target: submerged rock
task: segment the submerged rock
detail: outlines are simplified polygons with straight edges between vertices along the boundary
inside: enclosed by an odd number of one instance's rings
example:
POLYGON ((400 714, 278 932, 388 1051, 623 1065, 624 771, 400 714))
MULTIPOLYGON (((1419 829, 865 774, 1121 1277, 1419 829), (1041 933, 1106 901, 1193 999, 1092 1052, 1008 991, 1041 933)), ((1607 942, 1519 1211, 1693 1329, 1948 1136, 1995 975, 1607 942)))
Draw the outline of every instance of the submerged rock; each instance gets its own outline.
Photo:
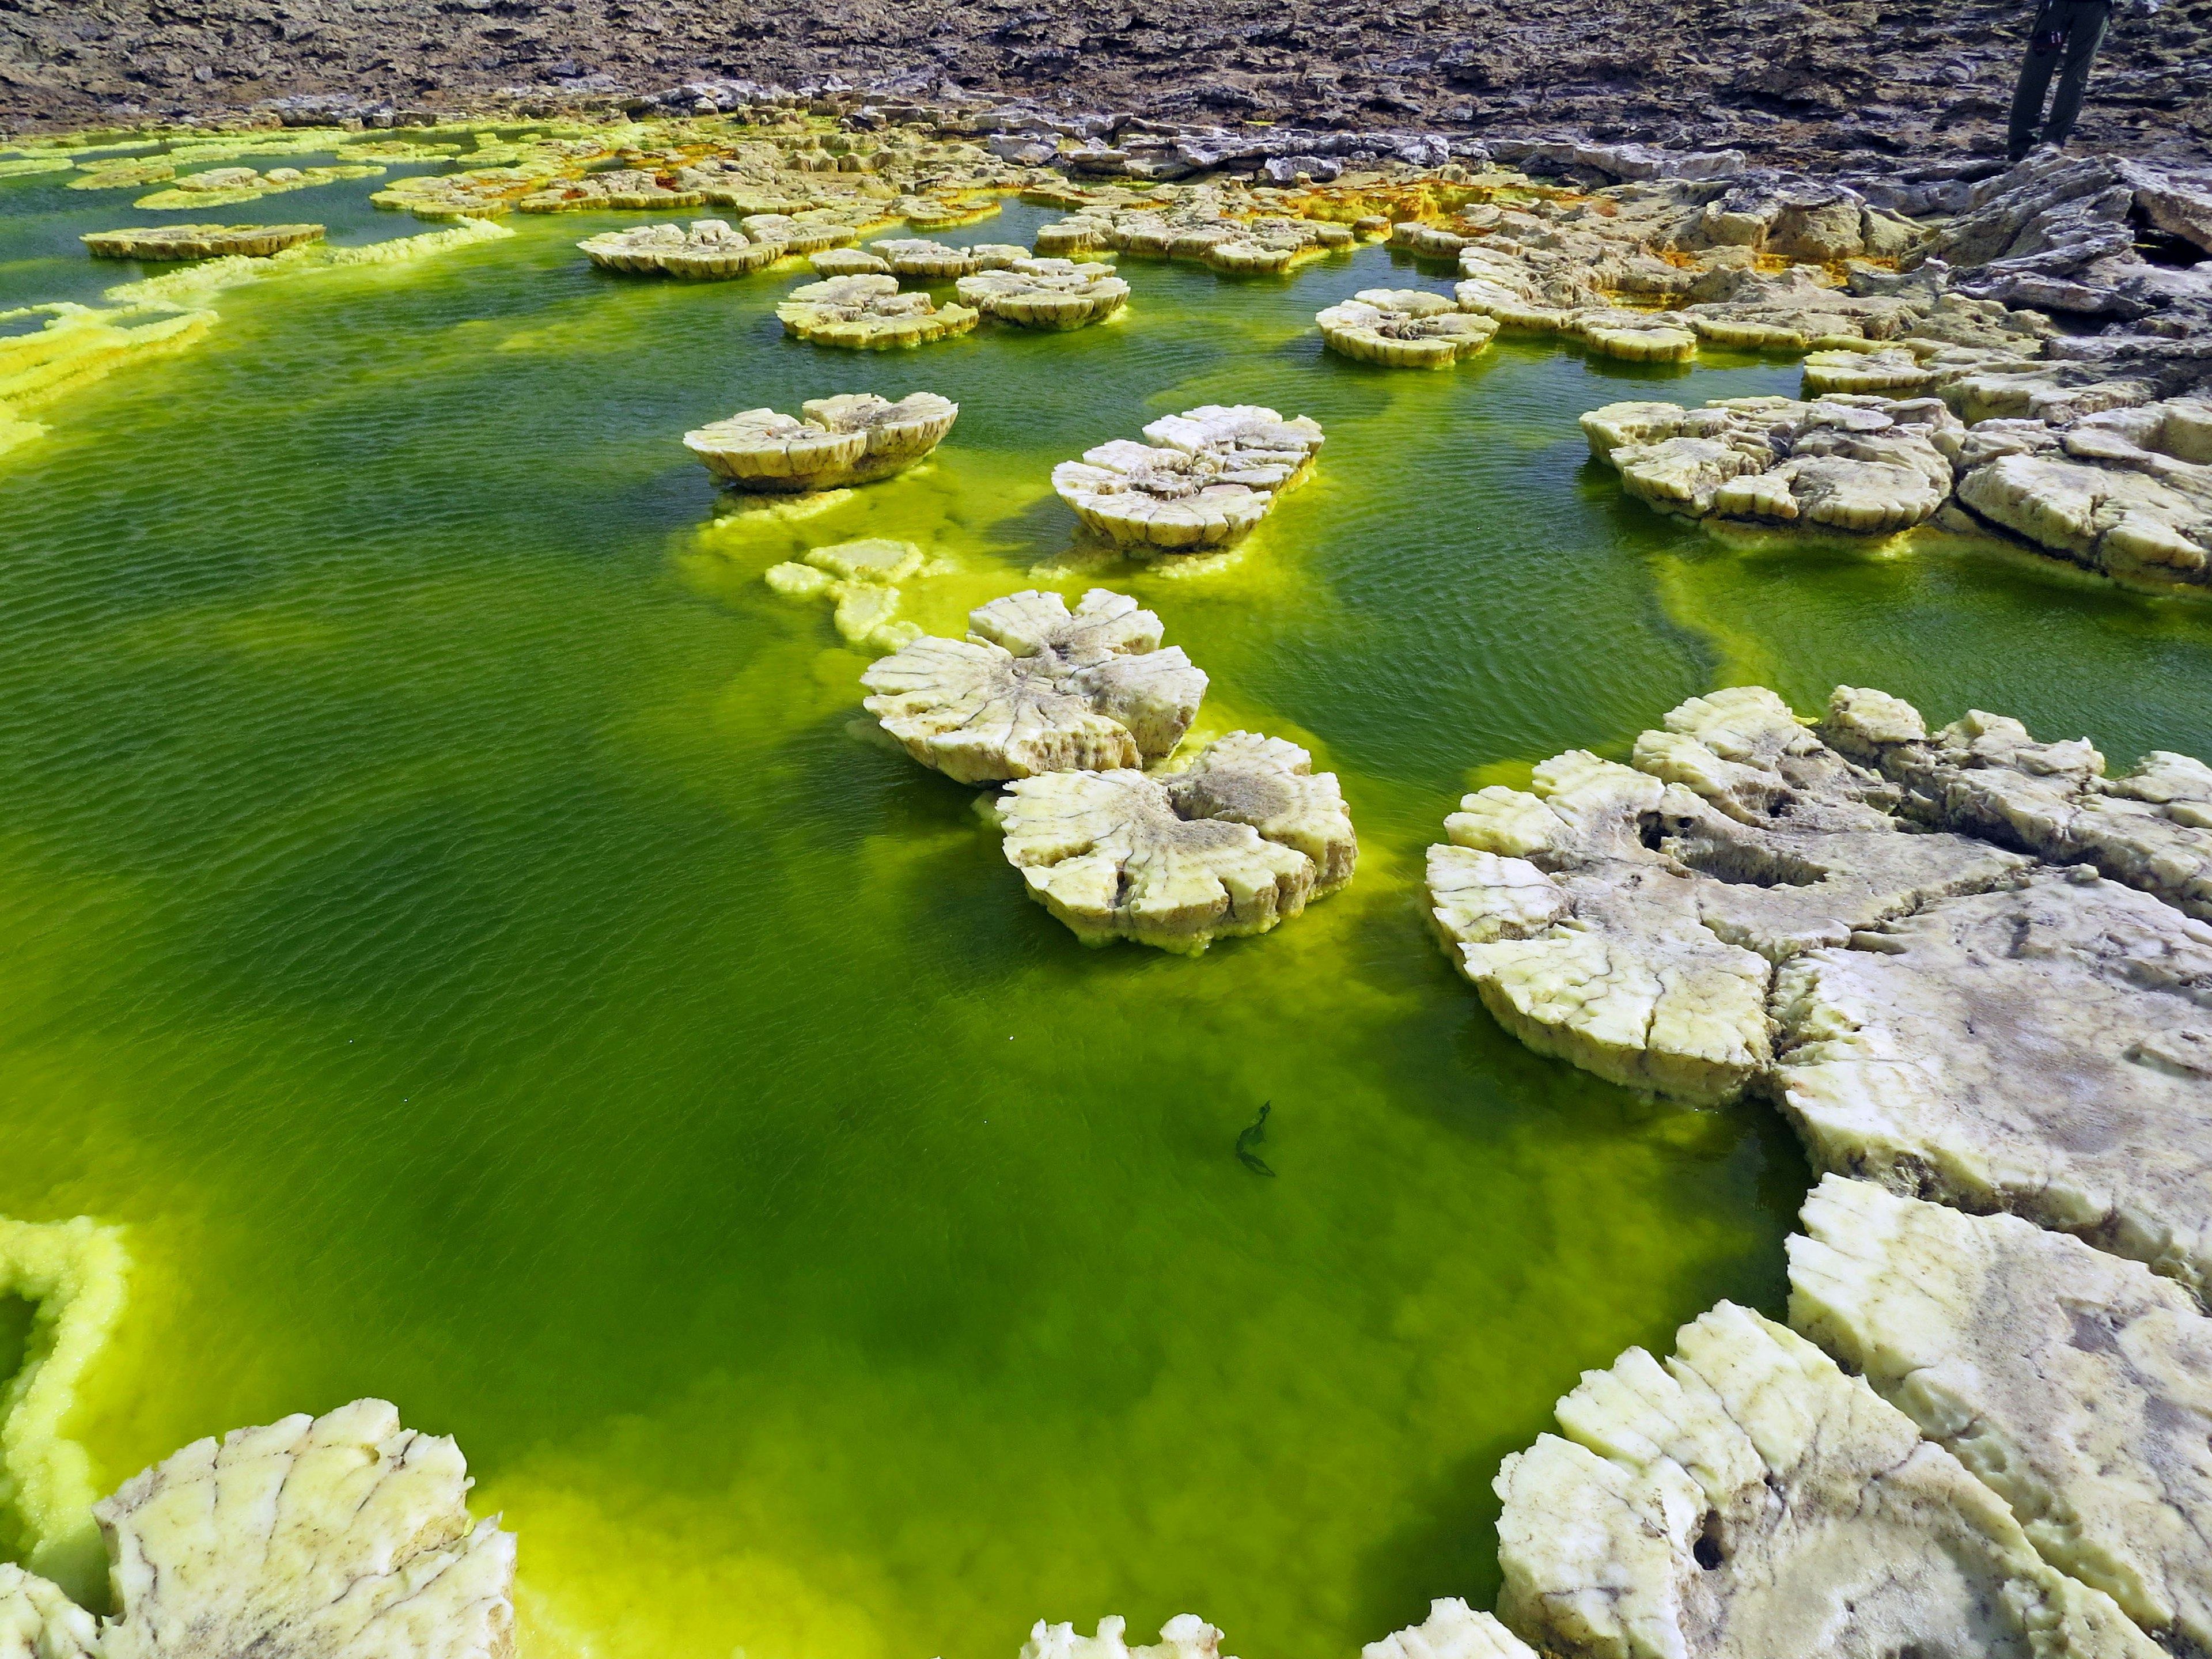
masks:
POLYGON ((1087 529, 1119 546, 1189 552, 1228 545, 1243 539, 1272 508, 1277 495, 1308 477, 1322 441, 1319 424, 1304 417, 1285 422, 1277 411, 1264 407, 1208 405, 1152 422, 1144 429, 1152 446, 1116 440, 1054 467, 1052 484, 1087 529))
POLYGON ((863 275, 833 278, 795 288, 778 307, 776 315, 788 333, 813 343, 860 350, 914 346, 972 331, 981 313, 958 303, 939 309, 926 292, 900 292, 896 276, 863 275))
POLYGON ((967 640, 921 637, 875 664, 860 678, 872 694, 863 705, 915 759, 963 783, 992 782, 1068 770, 1135 768, 1172 753, 1195 717, 1207 680, 1179 647, 1163 647, 1160 619, 1124 595, 1093 588, 1072 614, 1058 594, 1025 590, 971 611, 967 640))
POLYGON ((1668 403, 1640 402, 1607 405, 1581 417, 1594 453, 1620 472, 1624 488, 1662 510, 1684 516, 1865 534, 1891 534, 1931 520, 1947 501, 1954 476, 1943 441, 1963 428, 1942 402, 1933 398, 1899 402, 1867 396, 1843 395, 1810 402, 1776 398, 1717 399, 1696 410, 1668 403))
POLYGON ((1634 1348, 1559 1402, 1562 1431, 1506 1459, 1498 1475, 1502 1616, 1545 1652, 1598 1659, 1803 1659, 1907 1653, 2148 1659, 2160 1653, 2103 1594, 2059 1574, 2039 1557, 2008 1509, 1948 1450, 1923 1439, 1911 1419, 1788 1328, 1726 1301, 1677 1334, 1675 1354, 1663 1364, 1634 1348))
POLYGON ((1054 258, 1023 258, 1000 268, 960 278, 956 289, 960 301, 997 320, 1028 327, 1067 331, 1103 320, 1123 309, 1131 290, 1110 265, 1054 258))
POLYGON ((616 271, 656 274, 694 279, 726 277, 761 270, 789 255, 793 250, 784 242, 751 238, 721 220, 693 220, 687 229, 668 223, 601 233, 576 244, 594 265, 616 271))
POLYGON ((1327 346, 1344 356, 1395 367, 1444 368, 1486 349, 1498 325, 1492 318, 1462 313, 1449 299, 1424 291, 1370 289, 1316 313, 1316 320, 1327 346))
POLYGON ((453 1441, 407 1431, 389 1403, 363 1400, 313 1420, 304 1414, 193 1444, 130 1481, 94 1510, 111 1550, 118 1613, 102 1624, 99 1650, 103 1659, 183 1659, 203 1655, 259 1653, 355 1655, 405 1653, 423 1659, 503 1659, 512 1645, 514 1540, 493 1519, 473 1523, 465 1507, 466 1466, 453 1441))
POLYGON ((191 224, 85 234, 81 238, 94 256, 154 261, 186 260, 234 256, 263 257, 324 239, 325 226, 302 223, 267 226, 191 224))
POLYGON ((684 443, 712 472, 742 489, 780 493, 830 489, 890 477, 923 459, 949 434, 958 414, 958 405, 933 392, 913 392, 895 403, 871 394, 844 394, 804 403, 800 419, 765 409, 748 410, 685 434, 684 443))
POLYGON ((82 1218, 44 1224, 0 1218, 0 1298, 28 1304, 34 1320, 19 1367, 0 1389, 0 1549, 80 1595, 92 1592, 100 1581, 100 1549, 90 1509, 98 1494, 88 1454, 67 1431, 82 1388, 113 1334, 125 1301, 129 1261, 121 1231, 82 1218))
POLYGON ((2045 1561, 2107 1594, 2148 1633, 2179 1652, 2212 1652, 2212 1553, 2196 1519, 2212 1510, 2212 1325, 2180 1289, 2142 1268, 2010 1216, 1972 1216, 1828 1175, 1804 1205, 1805 1237, 1790 1237, 1791 1323, 1852 1368, 2005 1500, 2045 1561))
POLYGON ((923 635, 920 625, 900 618, 902 592, 897 583, 924 573, 924 551, 914 544, 880 538, 870 538, 810 550, 801 562, 781 563, 767 570, 763 580, 775 592, 794 599, 829 599, 834 605, 834 623, 840 636, 856 647, 888 653, 896 651, 923 635))
POLYGON ((1238 731, 1206 747, 1185 771, 1158 779, 1132 769, 1065 771, 1016 781, 999 804, 1007 860, 1022 870, 1030 894, 1089 945, 1125 939, 1188 954, 1202 951, 1214 938, 1261 933, 1301 913, 1308 901, 1348 884, 1357 859, 1357 842, 1333 774, 1313 775, 1308 752, 1286 742, 1238 731))

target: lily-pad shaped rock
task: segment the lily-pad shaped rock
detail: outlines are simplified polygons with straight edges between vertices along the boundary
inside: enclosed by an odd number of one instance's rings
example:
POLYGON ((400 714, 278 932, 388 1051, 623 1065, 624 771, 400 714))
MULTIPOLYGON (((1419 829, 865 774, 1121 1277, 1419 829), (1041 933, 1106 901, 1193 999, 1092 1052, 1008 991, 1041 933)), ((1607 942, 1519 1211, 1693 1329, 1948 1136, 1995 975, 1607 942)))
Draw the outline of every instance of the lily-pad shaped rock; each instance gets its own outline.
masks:
POLYGON ((1024 258, 1002 268, 961 277, 956 289, 960 301, 996 320, 1026 327, 1065 331, 1104 320, 1123 308, 1131 290, 1109 264, 1054 258, 1024 258))
POLYGON ((768 213, 747 215, 740 219, 740 227, 746 235, 757 241, 781 242, 793 254, 810 256, 851 244, 858 234, 855 227, 837 217, 813 210, 801 215, 768 213))
POLYGON ((1225 480, 1275 494, 1297 487, 1310 477, 1325 439, 1321 425, 1306 416, 1286 419, 1273 408, 1252 405, 1206 405, 1148 422, 1142 432, 1152 443, 1218 461, 1225 480))
POLYGON ((611 270, 698 279, 732 276, 761 270, 791 253, 785 243, 753 239, 720 220, 697 220, 685 228, 669 223, 602 233, 577 244, 594 265, 611 270))
POLYGON ((81 238, 94 256, 155 261, 187 260, 231 256, 264 257, 324 239, 325 227, 319 224, 242 225, 228 226, 206 224, 125 229, 85 234, 81 238))
POLYGON ((1650 362, 1686 362, 1696 356, 1698 335, 1677 319, 1665 313, 1646 313, 1627 310, 1596 309, 1576 313, 1572 329, 1593 352, 1631 361, 1650 362))
POLYGON ((895 403, 871 394, 847 394, 806 402, 798 419, 766 409, 748 410, 685 434, 684 443, 713 473, 743 489, 777 494, 830 489, 885 477, 905 469, 931 453, 952 428, 959 405, 934 393, 915 392, 895 403))
POLYGON ((872 694, 863 705, 915 760, 963 783, 993 782, 1072 769, 1137 768, 1172 753, 1202 703, 1207 679, 1179 647, 1163 647, 1160 619, 1124 595, 1093 588, 1072 614, 1058 594, 1028 591, 996 600, 973 611, 966 641, 924 636, 872 665, 861 678, 872 694))
POLYGON ((1914 1422, 1799 1335, 1725 1301, 1677 1334, 1675 1354, 1663 1364, 1635 1348, 1559 1402, 1562 1437, 1548 1435, 1504 1462, 1498 1476, 1502 1617, 1547 1654, 1589 1659, 1830 1659, 1830 1656, 1970 1655, 2014 1659, 2152 1659, 2160 1652, 2103 1593, 2063 1576, 2039 1557, 2007 1506, 1945 1449, 1922 1438, 1914 1422))
POLYGON ((862 275, 889 275, 891 270, 890 264, 872 253, 858 248, 842 247, 825 250, 808 255, 808 263, 818 276, 827 278, 862 275))
POLYGON ((1272 507, 1272 495, 1224 478, 1222 463, 1212 456, 1116 440, 1085 452, 1080 461, 1062 462, 1053 470, 1052 486, 1087 530, 1124 548, 1192 552, 1228 546, 1243 539, 1272 507))
POLYGON ((493 1519, 473 1523, 465 1506, 466 1465, 453 1441, 407 1431, 389 1403, 363 1400, 315 1419, 301 1415, 195 1443, 127 1483, 94 1511, 109 1542, 118 1612, 102 1625, 99 1650, 103 1659, 184 1659, 230 1654, 409 1655, 414 1659, 501 1659, 512 1649, 514 1541, 493 1519))
POLYGON ((979 271, 1002 269, 1030 257, 1030 249, 1020 246, 985 244, 957 248, 927 239, 890 239, 871 243, 868 251, 885 261, 893 275, 935 280, 968 276, 979 271))
POLYGON ((1312 775, 1308 753, 1293 744, 1240 731, 1206 748, 1186 772, 1158 779, 1133 769, 1065 771, 1016 781, 999 805, 1006 858, 1022 871, 1030 895, 1090 945, 1125 939, 1194 955, 1216 938, 1260 933, 1302 912, 1308 900, 1346 884, 1357 859, 1356 840, 1333 774, 1312 775))
POLYGON ((777 316, 789 333, 812 343, 856 349, 909 348, 971 331, 981 318, 978 311, 956 303, 939 309, 926 292, 899 292, 896 276, 865 275, 834 278, 796 288, 777 308, 777 316))
POLYGON ((1345 356, 1401 368, 1445 368, 1486 348, 1499 325, 1492 318, 1462 312, 1448 298, 1423 291, 1371 289, 1319 312, 1316 319, 1327 346, 1345 356))
POLYGON ((2212 1325, 2182 1289, 2142 1267, 2009 1215, 1973 1216, 1830 1174, 1804 1204, 1805 1236, 1790 1238, 1790 1323, 1851 1368, 2007 1501, 2033 1545, 2051 1565, 2106 1592, 2146 1632, 2174 1650, 2212 1651, 2212 1562, 2197 1520, 2212 1510, 2212 1325))

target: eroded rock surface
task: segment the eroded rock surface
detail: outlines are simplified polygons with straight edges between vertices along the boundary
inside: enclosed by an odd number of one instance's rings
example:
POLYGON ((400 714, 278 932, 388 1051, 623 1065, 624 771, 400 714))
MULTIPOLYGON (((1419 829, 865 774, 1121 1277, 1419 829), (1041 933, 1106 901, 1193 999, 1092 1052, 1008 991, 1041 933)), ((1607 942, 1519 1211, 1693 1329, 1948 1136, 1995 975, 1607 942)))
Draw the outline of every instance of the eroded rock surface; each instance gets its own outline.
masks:
POLYGON ((1493 319, 1460 312, 1451 300, 1424 290, 1361 290, 1353 299, 1323 309, 1316 318, 1325 342, 1332 350, 1356 359, 1404 368, 1445 368, 1486 348, 1498 327, 1493 319))
POLYGON ((1000 268, 959 278, 956 290, 960 301, 997 320, 1026 327, 1065 331, 1105 320, 1125 307, 1130 286, 1109 265, 1055 258, 1024 258, 1000 268))
POLYGON ((1776 398, 1720 398, 1694 410, 1668 403, 1644 402, 1609 404, 1581 417, 1594 453, 1620 472, 1624 488, 1657 507, 1679 515, 1867 535, 1893 533, 1933 519, 1949 496, 1954 472, 1939 441, 1962 429, 1945 405, 1935 398, 1900 402, 1863 395, 1842 395, 1808 402, 1776 398))
POLYGON ((1473 1611, 1459 1598, 1441 1598, 1431 1601, 1429 1619, 1361 1648, 1361 1659, 1536 1659, 1532 1650, 1491 1613, 1473 1611))
POLYGON ((1875 1658, 1905 1652, 2014 1656, 2098 1655, 2148 1659, 2160 1652, 2103 1594, 2059 1574, 2037 1555, 2012 1513, 1949 1452, 1922 1437, 1911 1419, 1788 1328, 1725 1302, 1677 1334, 1675 1354, 1663 1364, 1632 1348, 1607 1371, 1590 1373, 1557 1407, 1564 1438, 1548 1435, 1504 1462, 1498 1477, 1502 1616, 1523 1637, 1551 1654, 1625 1659, 1739 1656, 1745 1659, 1875 1658))
POLYGON ((1093 588, 1072 614, 1058 594, 1024 591, 973 611, 966 641, 921 637, 872 666, 861 678, 872 694, 863 705, 916 760, 963 783, 990 782, 1076 769, 1134 769, 1171 754, 1198 712, 1207 681, 1178 647, 1163 647, 1160 619, 1124 595, 1093 588))
POLYGON ((896 276, 860 275, 832 278, 795 288, 778 307, 776 315, 788 333, 813 343, 856 349, 877 349, 916 346, 973 330, 981 313, 958 303, 939 308, 927 292, 900 292, 896 276))
POLYGON ((1264 407, 1208 405, 1149 423, 1144 430, 1152 445, 1118 440, 1085 452, 1081 460, 1061 463, 1054 469, 1053 487, 1088 531, 1121 547, 1184 552, 1227 546, 1243 539, 1271 509, 1277 496, 1308 477, 1323 439, 1320 426, 1305 416, 1286 422, 1277 411, 1264 407))
POLYGON ((11 1564, 0 1563, 0 1659, 95 1659, 99 1650, 97 1619, 71 1601, 57 1586, 11 1564))
POLYGON ((1972 1216, 1829 1175, 1803 1207, 1804 1236, 1790 1237, 1791 1324, 1849 1365, 2005 1500, 2045 1561, 2107 1594, 2148 1633, 2179 1652, 2212 1652, 2212 1550, 2204 1522, 2212 1503, 2212 1324, 2179 1288, 2129 1262, 2010 1216, 1972 1216))
POLYGON ((325 226, 302 223, 264 226, 193 224, 90 233, 81 237, 94 256, 155 261, 185 260, 234 256, 264 257, 324 238, 325 226))
POLYGON ((624 272, 659 274, 695 279, 727 277, 763 269, 793 252, 787 243, 766 239, 756 240, 720 220, 693 220, 687 228, 669 223, 602 233, 576 244, 595 266, 624 272))
POLYGON ((404 1653, 423 1659, 502 1659, 513 1644, 514 1539, 492 1519, 473 1523, 465 1508, 466 1465, 453 1441, 405 1430, 390 1404, 362 1400, 317 1419, 301 1415, 195 1443, 128 1482, 94 1510, 109 1543, 118 1612, 100 1628, 100 1659, 199 1659, 200 1656, 261 1653, 362 1656, 404 1653))
POLYGON ((1030 894, 1090 945, 1125 939, 1188 954, 1202 951, 1214 938, 1260 933, 1302 912, 1307 902, 1350 882, 1358 847, 1334 774, 1312 774, 1308 752, 1287 742, 1239 731, 1208 745, 1184 771, 1158 779, 1132 769, 1065 771, 1016 781, 999 804, 1006 857, 1023 872, 1030 894))
POLYGON ((685 434, 684 444, 715 475, 744 490, 779 493, 830 489, 890 477, 924 459, 948 434, 958 415, 958 404, 932 392, 914 392, 895 403, 871 394, 844 394, 804 403, 799 419, 767 409, 748 410, 685 434))

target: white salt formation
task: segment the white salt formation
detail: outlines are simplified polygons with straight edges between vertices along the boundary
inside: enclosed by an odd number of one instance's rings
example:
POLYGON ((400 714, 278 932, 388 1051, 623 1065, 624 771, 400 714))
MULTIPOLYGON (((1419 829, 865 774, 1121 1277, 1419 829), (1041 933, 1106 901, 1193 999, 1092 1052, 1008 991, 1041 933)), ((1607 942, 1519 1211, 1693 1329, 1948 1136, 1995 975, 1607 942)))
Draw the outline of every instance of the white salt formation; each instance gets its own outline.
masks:
POLYGON ((692 221, 687 228, 667 223, 601 233, 576 244, 594 265, 617 271, 697 279, 728 277, 759 270, 794 252, 787 241, 752 237, 718 219, 692 221))
POLYGON ((0 1563, 0 1659, 95 1659, 99 1652, 98 1620, 68 1598, 58 1587, 11 1564, 0 1563))
POLYGON ((873 242, 866 251, 884 261, 894 276, 938 281, 971 276, 978 272, 1006 269, 1030 258, 1030 249, 1018 245, 981 244, 960 249, 927 239, 894 239, 873 242))
POLYGON ((1447 297, 1419 290, 1369 289, 1320 312, 1316 317, 1326 345, 1345 356, 1400 368, 1446 368, 1485 349, 1498 326, 1493 319, 1462 312, 1447 297))
POLYGON ((1053 472, 1054 489, 1091 532, 1124 549, 1189 552, 1231 545, 1246 537, 1273 506, 1277 497, 1308 477, 1324 438, 1319 424, 1304 416, 1286 422, 1276 410, 1262 407, 1209 405, 1152 422, 1144 430, 1152 445, 1118 440, 1085 452, 1081 460, 1060 463, 1053 472))
POLYGON ((1459 1598, 1442 1598, 1431 1601, 1429 1618, 1422 1625, 1407 1627, 1362 1648, 1360 1659, 1536 1659, 1533 1651, 1491 1613, 1473 1611, 1459 1598))
POLYGON ((998 268, 960 278, 956 289, 960 301, 997 320, 1020 326, 1066 331, 1103 320, 1123 309, 1131 290, 1110 265, 1054 258, 1023 258, 998 268))
POLYGON ((264 257, 324 239, 325 226, 302 223, 264 226, 191 224, 85 234, 81 238, 94 256, 155 261, 175 261, 234 256, 264 257))
POLYGON ((863 705, 916 760, 961 782, 982 783, 1075 769, 1134 769, 1172 753, 1203 700, 1207 678, 1178 647, 1163 647, 1160 618, 1123 595, 1093 588, 1072 614, 1058 594, 1024 591, 972 611, 968 639, 919 638, 872 665, 861 678, 871 695, 863 705))
POLYGON ((871 538, 811 549, 800 562, 780 563, 767 570, 763 580, 775 592, 795 599, 829 599, 834 605, 834 623, 840 636, 855 647, 886 653, 896 651, 922 635, 920 625, 901 618, 902 582, 926 574, 924 551, 914 544, 883 538, 871 538))
POLYGON ((900 292, 896 276, 860 275, 835 277, 795 288, 778 307, 776 314, 788 333, 813 343, 858 350, 913 347, 968 331, 975 328, 981 313, 958 303, 939 308, 926 292, 900 292))
POLYGON ((1159 1644, 1130 1648, 1125 1640, 1126 1621, 1117 1614, 1100 1619, 1095 1637, 1077 1635, 1072 1623, 1049 1625, 1039 1620, 1022 1649, 1020 1659, 1224 1659, 1219 1649, 1224 1632, 1193 1613, 1177 1615, 1163 1626, 1159 1644))
POLYGON ((2108 1595, 2146 1632, 2177 1651, 2212 1652, 2212 1552, 2200 1528, 2212 1504, 2212 1326, 2182 1290, 2145 1269, 2010 1216, 1972 1216, 1828 1175, 1804 1205, 1805 1236, 1790 1239, 1792 1325, 1841 1358, 2005 1500, 2045 1561, 2108 1595))
POLYGON ((804 403, 797 419, 766 408, 749 410, 684 434, 684 444, 716 476, 748 492, 787 493, 836 488, 890 477, 927 456, 949 433, 958 414, 958 404, 932 392, 914 392, 895 403, 871 394, 844 394, 804 403))
POLYGON ((1158 779, 1130 769, 1061 771, 1016 781, 999 804, 1006 857, 1023 872, 1029 892, 1088 945, 1126 939, 1188 955, 1202 951, 1215 938, 1258 934, 1302 912, 1307 902, 1350 882, 1358 845, 1334 775, 1312 775, 1307 751, 1288 743, 1239 732, 1206 747, 1185 772, 1158 779))
POLYGON ((1548 1654, 1610 1659, 1813 1659, 1918 1654, 2151 1659, 2160 1653, 2104 1594, 2063 1576, 2039 1557, 2009 1510, 1948 1451, 1921 1437, 1911 1419, 1790 1330, 1726 1302, 1677 1333, 1675 1354, 1664 1364, 1632 1347, 1607 1371, 1589 1373, 1557 1407, 1564 1438, 1549 1435, 1504 1461, 1498 1476, 1502 1617, 1548 1654))
POLYGON ((501 1659, 512 1650, 514 1540, 492 1520, 472 1523, 465 1507, 466 1466, 453 1441, 404 1430, 390 1404, 362 1400, 316 1420, 302 1415, 193 1444, 127 1483, 95 1510, 110 1547, 118 1613, 100 1626, 100 1659, 169 1659, 252 1653, 329 1655, 334 1659, 501 1659))

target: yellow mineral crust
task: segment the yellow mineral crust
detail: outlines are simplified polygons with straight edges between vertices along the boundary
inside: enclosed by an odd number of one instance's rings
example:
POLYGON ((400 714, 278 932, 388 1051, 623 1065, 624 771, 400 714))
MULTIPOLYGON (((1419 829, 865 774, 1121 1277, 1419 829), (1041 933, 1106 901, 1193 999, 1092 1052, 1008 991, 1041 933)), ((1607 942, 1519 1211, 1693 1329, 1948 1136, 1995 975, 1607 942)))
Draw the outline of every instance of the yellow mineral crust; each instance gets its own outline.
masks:
POLYGON ((911 348, 973 330, 981 316, 975 309, 955 303, 939 310, 926 292, 899 292, 896 276, 865 275, 833 278, 795 288, 777 307, 777 316, 788 333, 816 343, 855 349, 911 348))
POLYGON ((514 1540, 493 1518, 473 1523, 465 1506, 466 1465, 453 1441, 406 1430, 389 1403, 365 1399, 313 1420, 304 1414, 194 1443, 128 1482, 94 1510, 110 1548, 118 1613, 101 1625, 100 1659, 182 1659, 253 1653, 331 1656, 332 1659, 504 1659, 512 1650, 514 1540))
POLYGON ((1675 1354, 1662 1364, 1637 1347, 1559 1401, 1561 1430, 1505 1460, 1498 1475, 1502 1616, 1524 1639, 1564 1659, 1816 1659, 1820 1655, 1977 1655, 1996 1659, 2154 1659, 2160 1653, 2106 1595, 2061 1575, 2039 1558, 2006 1505, 1943 1448, 1921 1438, 1913 1422, 1800 1335, 1726 1301, 1677 1333, 1675 1354))
POLYGON ((23 418, 21 411, 37 409, 75 388, 99 380, 136 358, 185 348, 202 337, 216 319, 214 312, 204 310, 150 312, 132 307, 110 312, 64 302, 0 313, 0 321, 45 312, 49 320, 34 333, 0 337, 0 452, 45 433, 44 425, 23 418))
POLYGON ((895 403, 871 394, 845 394, 806 402, 798 420, 766 408, 748 410, 685 434, 684 443, 710 471, 743 489, 781 494, 830 489, 890 477, 923 459, 949 434, 958 414, 958 404, 932 392, 914 392, 895 403))
POLYGON ((1186 955, 1200 953, 1216 938, 1261 933, 1301 913, 1309 900, 1349 883, 1358 847, 1334 774, 1313 775, 1307 751, 1286 742, 1238 731, 1206 747, 1186 770, 1158 779, 1132 769, 1061 771, 1016 781, 998 805, 1006 859, 1022 872, 1030 894, 1090 945, 1126 939, 1186 955))
POLYGON ((228 256, 266 257, 300 245, 323 240, 325 228, 315 223, 269 225, 181 225, 85 234, 81 239, 94 256, 158 261, 198 259, 228 256))
POLYGON ((125 1300, 128 1258, 121 1231, 80 1218, 63 1224, 35 1224, 0 1218, 0 1299, 18 1298, 32 1305, 33 1317, 23 1364, 0 1393, 0 1524, 11 1536, 9 1550, 39 1572, 83 1591, 97 1582, 100 1549, 90 1509, 99 1492, 88 1455, 67 1432, 80 1388, 113 1334, 125 1300))
POLYGON ((1093 588, 1072 614, 1058 594, 1024 590, 972 611, 967 640, 921 637, 875 664, 860 678, 871 694, 863 705, 915 760, 963 783, 993 782, 1077 769, 1133 769, 1171 755, 1198 713, 1208 682, 1179 647, 1163 647, 1160 619, 1125 595, 1093 588))
POLYGON ((1464 313, 1448 297, 1419 290, 1369 289, 1317 313, 1316 320, 1327 346, 1345 356, 1401 368, 1445 368, 1486 348, 1499 325, 1492 318, 1464 313))
POLYGON ((386 169, 376 165, 341 165, 301 169, 279 167, 264 173, 249 167, 216 168, 179 178, 173 187, 138 198, 132 205, 144 211, 235 205, 269 196, 333 182, 381 175, 386 169))

